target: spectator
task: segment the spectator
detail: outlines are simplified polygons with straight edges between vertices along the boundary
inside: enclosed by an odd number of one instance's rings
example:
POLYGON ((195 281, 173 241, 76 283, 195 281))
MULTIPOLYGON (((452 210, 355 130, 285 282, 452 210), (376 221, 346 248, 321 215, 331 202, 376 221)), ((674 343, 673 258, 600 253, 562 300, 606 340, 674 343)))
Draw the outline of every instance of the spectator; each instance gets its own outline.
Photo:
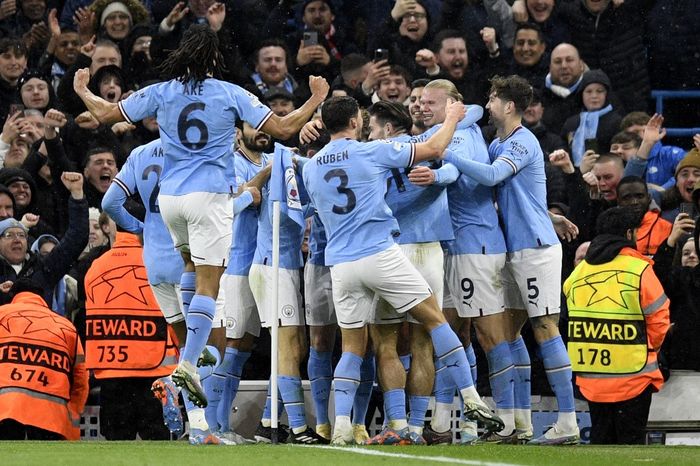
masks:
POLYGON ((108 440, 135 440, 138 436, 145 440, 167 440, 170 436, 168 430, 163 424, 160 402, 150 395, 151 385, 156 378, 169 375, 177 365, 178 354, 169 328, 148 284, 142 256, 143 250, 137 236, 126 232, 118 232, 116 241, 112 249, 93 261, 84 279, 86 294, 86 365, 100 382, 100 433, 108 440), (124 324, 126 332, 109 330, 119 328, 124 324), (123 276, 121 270, 131 270, 130 274, 123 276), (140 289, 140 294, 135 295, 129 290, 140 289), (109 279, 117 274, 121 276, 119 280, 109 279))
MULTIPOLYGON (((700 329, 700 303, 697 298, 700 294, 700 273, 698 247, 699 224, 686 213, 680 213, 675 220, 672 231, 668 238, 659 248, 654 256, 654 270, 661 282, 667 295, 671 301, 670 309, 672 326, 664 344, 664 350, 669 368, 673 370, 689 370, 700 371, 700 343, 697 338, 697 333, 700 329)), ((697 191, 700 196, 700 184, 697 191)))
POLYGON ((319 75, 325 77, 331 83, 340 70, 340 61, 346 54, 359 52, 358 48, 344 30, 334 23, 335 17, 333 10, 333 6, 329 0, 305 0, 302 5, 302 27, 285 34, 285 26, 288 20, 294 13, 291 3, 282 2, 271 12, 266 25, 266 30, 269 37, 284 38, 291 53, 296 59, 297 67, 294 72, 296 79, 302 82, 308 82, 308 75, 319 75), (303 39, 305 32, 309 38, 309 33, 315 37, 304 43, 303 39))
POLYGON ((157 74, 150 51, 152 41, 155 27, 149 24, 137 24, 131 28, 131 31, 124 41, 123 45, 124 53, 124 65, 125 75, 127 82, 133 85, 149 80, 158 78, 157 74))
POLYGON ((411 91, 410 84, 412 80, 408 71, 399 65, 391 65, 388 76, 379 80, 376 89, 376 96, 378 100, 393 102, 405 105, 411 91))
POLYGON ((626 163, 637 154, 642 141, 640 137, 635 133, 627 131, 619 131, 611 140, 610 149, 610 153, 620 156, 626 163))
POLYGON ((47 4, 45 0, 17 0, 17 13, 12 17, 5 19, 0 27, 5 36, 21 38, 28 50, 27 55, 31 57, 30 62, 35 65, 37 59, 43 52, 49 40, 50 34, 46 24, 47 12, 46 8, 47 4))
POLYGON ((659 207, 653 204, 645 181, 641 178, 634 176, 628 176, 621 179, 616 188, 618 205, 622 207, 627 207, 637 212, 642 220, 638 228, 636 240, 637 251, 649 257, 655 254, 659 246, 668 238, 672 228, 672 224, 660 217, 659 207))
POLYGON ((122 68, 122 56, 119 48, 113 41, 102 39, 96 42, 92 40, 81 47, 78 57, 72 66, 66 72, 60 82, 57 91, 57 95, 61 104, 61 110, 66 113, 74 117, 85 111, 85 107, 73 90, 73 79, 77 70, 82 68, 89 67, 90 73, 93 76, 99 68, 109 65, 115 65, 122 68))
POLYGON ((294 96, 288 91, 285 89, 276 87, 268 90, 264 95, 264 100, 273 112, 278 116, 282 117, 294 111, 296 107, 295 108, 294 96))
POLYGON ((18 89, 21 103, 25 109, 34 109, 40 111, 43 119, 43 114, 50 108, 55 107, 56 103, 55 93, 50 78, 43 75, 38 71, 27 69, 18 81, 18 89))
POLYGON ((512 60, 508 65, 508 69, 505 74, 516 74, 524 78, 534 87, 540 88, 544 87, 545 78, 548 73, 549 67, 546 52, 547 47, 544 35, 541 30, 537 25, 530 23, 526 23, 518 25, 515 34, 515 39, 512 52, 513 55, 512 60))
MULTIPOLYGON (((7 219, 0 222, 0 283, 13 282, 20 278, 25 278, 29 279, 43 290, 42 296, 46 302, 50 302, 56 285, 68 271, 83 249, 88 240, 87 221, 87 204, 84 198, 82 188, 83 181, 81 174, 68 172, 62 174, 62 179, 66 188, 72 193, 69 202, 69 227, 60 244, 48 256, 42 257, 28 252, 27 237, 27 229, 23 224, 12 218, 7 219)), ((0 302, 9 303, 8 296, 0 296, 0 302)))
MULTIPOLYGON (((50 307, 54 312, 71 320, 77 308, 77 281, 69 275, 64 275, 63 279, 59 281, 54 291, 50 307)), ((38 237, 30 247, 30 251, 43 257, 48 255, 60 242, 54 235, 46 234, 38 237)))
POLYGON ((516 0, 513 4, 512 11, 514 20, 518 22, 524 22, 529 21, 539 26, 545 37, 548 49, 552 49, 562 43, 570 43, 570 30, 556 13, 557 6, 555 0, 516 0))
POLYGON ((4 38, 0 40, 0 120, 3 124, 9 116, 10 106, 19 102, 19 97, 17 91, 17 86, 19 79, 24 72, 27 66, 28 50, 21 40, 9 38, 4 38))
POLYGON ((33 282, 22 279, 13 284, 9 291, 12 298, 10 303, 0 307, 0 338, 6 348, 16 348, 16 351, 6 351, 2 363, 4 376, 0 380, 0 440, 80 440, 79 422, 88 396, 88 374, 85 368, 83 349, 75 327, 70 321, 55 314, 42 298, 44 291, 33 282), (26 349, 28 357, 19 359, 18 354, 24 354, 26 349))
MULTIPOLYGON (((372 92, 372 87, 368 87, 366 95, 363 91, 362 84, 366 79, 370 69, 374 64, 364 55, 354 53, 346 56, 341 60, 341 68, 340 75, 336 77, 331 86, 331 92, 341 91, 346 93, 342 95, 354 96, 363 107, 368 107, 371 103, 370 96, 372 92)), ((331 96, 336 96, 336 93, 331 96)))
MULTIPOLYGON (((419 51, 416 56, 417 63, 426 69, 427 76, 433 79, 448 79, 455 84, 467 103, 476 103, 481 105, 485 102, 489 83, 487 73, 475 64, 470 65, 466 39, 460 32, 455 30, 441 30, 435 37, 432 51, 425 49, 419 51)), ((488 34, 484 35, 483 40, 491 52, 489 60, 498 60, 500 55, 495 38, 495 33, 493 29, 489 28, 488 34)), ((488 69, 497 69, 497 67, 492 67, 488 69)))
POLYGON ((568 349, 577 384, 589 405, 591 420, 591 444, 644 444, 652 393, 661 389, 664 381, 657 360, 657 355, 669 326, 669 301, 651 266, 652 261, 635 250, 636 228, 639 217, 638 212, 622 207, 615 207, 603 213, 597 221, 598 235, 593 239, 583 262, 579 264, 564 285, 569 315, 568 349), (622 326, 619 332, 612 330, 622 326))
POLYGON ((685 157, 681 161, 676 168, 675 176, 676 182, 674 186, 661 194, 660 205, 663 217, 670 221, 678 215, 681 203, 693 203, 693 192, 698 181, 700 181, 700 150, 696 147, 686 153, 685 157))
POLYGON ((390 15, 375 34, 370 36, 371 42, 367 52, 373 57, 376 49, 386 49, 388 53, 388 62, 393 65, 398 65, 405 69, 412 76, 424 75, 424 70, 416 64, 415 59, 416 54, 419 50, 430 48, 432 39, 430 14, 421 0, 413 2, 414 7, 409 9, 404 5, 408 2, 397 1, 390 15))
POLYGON ((77 59, 80 47, 80 39, 78 33, 72 26, 68 26, 63 29, 59 26, 55 11, 53 9, 48 18, 48 24, 51 35, 46 49, 38 61, 37 67, 44 76, 50 77, 52 87, 56 92, 60 80, 67 70, 77 59))
POLYGON ((293 94, 299 86, 297 82, 289 73, 288 69, 289 55, 287 47, 285 43, 278 39, 269 39, 261 43, 259 48, 256 50, 254 59, 255 67, 255 72, 250 76, 255 86, 261 95, 265 94, 270 88, 275 87, 283 88, 288 92, 293 94))
POLYGON ((0 221, 10 218, 14 216, 15 203, 14 198, 11 191, 4 185, 0 184, 0 221))
MULTIPOLYGON (((88 37, 96 33, 99 38, 105 38, 121 45, 130 32, 132 27, 136 24, 140 24, 149 20, 149 14, 143 4, 137 0, 96 0, 90 5, 89 9, 94 12, 94 16, 99 22, 99 30, 94 30, 95 24, 90 25, 94 28, 89 31, 80 31, 88 37)), ((122 49, 122 55, 130 51, 122 49)))
POLYGON ((562 43, 555 47, 551 52, 549 72, 545 78, 543 94, 543 104, 545 108, 543 119, 546 126, 552 131, 560 134, 564 122, 571 116, 577 113, 580 108, 576 93, 580 85, 583 74, 587 68, 581 59, 577 49, 570 44, 562 43))
POLYGON ((12 193, 15 200, 14 218, 19 220, 28 214, 37 219, 28 230, 32 237, 37 237, 42 234, 54 232, 53 228, 37 215, 39 211, 38 205, 37 186, 35 181, 27 171, 19 168, 5 168, 0 171, 0 183, 6 186, 12 193))
POLYGON ((581 112, 577 115, 573 115, 566 120, 562 129, 562 135, 569 144, 574 165, 579 166, 586 150, 591 149, 597 153, 608 153, 612 136, 618 132, 621 118, 611 103, 610 97, 611 87, 610 81, 605 73, 599 70, 592 70, 584 73, 578 91, 577 99, 581 112))
POLYGON ((95 147, 87 151, 83 165, 84 169, 83 173, 85 180, 84 191, 89 206, 101 209, 101 205, 102 197, 109 187, 118 170, 114 153, 110 149, 103 147, 95 147))
MULTIPOLYGON (((679 147, 668 145, 663 145, 661 141, 665 135, 665 130, 661 130, 658 135, 658 140, 654 141, 653 145, 646 156, 647 162, 646 178, 647 182, 657 185, 664 189, 671 189, 675 183, 674 175, 677 164, 682 160, 685 155, 685 150, 679 147)), ((646 112, 631 112, 624 117, 620 124, 620 129, 624 131, 633 132, 643 139, 645 129, 651 118, 646 112)), ((644 158, 644 154, 636 154, 640 157, 644 158)))
POLYGON ((571 33, 572 43, 579 49, 582 59, 593 69, 601 68, 609 77, 612 85, 621 100, 620 111, 646 110, 651 87, 650 86, 644 40, 644 20, 653 1, 620 2, 591 0, 572 2, 561 2, 557 9, 557 13, 567 25, 571 33))

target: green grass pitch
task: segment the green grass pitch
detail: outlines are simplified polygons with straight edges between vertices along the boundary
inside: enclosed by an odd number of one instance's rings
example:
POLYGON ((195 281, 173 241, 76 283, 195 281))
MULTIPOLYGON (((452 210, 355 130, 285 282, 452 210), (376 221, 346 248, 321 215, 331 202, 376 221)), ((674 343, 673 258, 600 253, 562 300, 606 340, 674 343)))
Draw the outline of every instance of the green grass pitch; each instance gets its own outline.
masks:
POLYGON ((335 466, 392 465, 409 466, 451 464, 482 466, 547 465, 565 466, 642 465, 700 465, 700 448, 652 446, 648 447, 597 447, 593 446, 551 447, 485 445, 475 446, 391 447, 307 447, 291 445, 255 445, 220 447, 216 446, 191 446, 184 442, 91 442, 0 442, 0 464, 4 466, 16 465, 29 466, 52 466, 169 465, 205 466, 232 465, 259 466, 273 465, 286 466, 303 466, 322 465, 335 466))

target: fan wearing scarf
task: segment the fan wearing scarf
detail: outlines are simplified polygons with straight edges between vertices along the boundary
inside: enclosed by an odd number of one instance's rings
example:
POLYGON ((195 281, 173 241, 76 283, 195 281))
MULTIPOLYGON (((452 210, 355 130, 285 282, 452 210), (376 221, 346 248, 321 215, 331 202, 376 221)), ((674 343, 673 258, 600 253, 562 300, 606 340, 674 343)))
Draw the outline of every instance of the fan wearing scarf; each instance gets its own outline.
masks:
POLYGON ((562 131, 562 137, 569 142, 573 162, 575 166, 579 166, 587 149, 587 141, 595 140, 595 151, 600 154, 608 153, 612 137, 618 132, 622 118, 610 103, 611 83, 607 75, 601 70, 592 70, 584 73, 579 86, 577 98, 581 109, 580 113, 569 117, 564 124, 562 131))

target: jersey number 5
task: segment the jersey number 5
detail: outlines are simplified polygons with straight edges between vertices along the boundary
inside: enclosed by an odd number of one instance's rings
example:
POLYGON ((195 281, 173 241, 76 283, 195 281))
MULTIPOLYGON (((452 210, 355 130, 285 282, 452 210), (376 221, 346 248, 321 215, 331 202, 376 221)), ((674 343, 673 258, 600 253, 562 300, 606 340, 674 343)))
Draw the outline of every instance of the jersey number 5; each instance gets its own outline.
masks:
POLYGON ((177 126, 178 136, 182 145, 187 148, 194 150, 199 150, 205 147, 208 141, 208 129, 206 125, 202 120, 195 118, 188 119, 191 112, 198 110, 204 110, 206 105, 201 102, 195 102, 184 107, 178 118, 177 126), (193 127, 198 128, 200 135, 198 141, 192 142, 188 139, 187 134, 188 130, 193 127))
POLYGON ((347 187, 349 180, 346 172, 342 169, 333 169, 326 173, 323 179, 327 182, 334 178, 339 178, 339 184, 336 188, 339 193, 347 197, 347 203, 343 206, 333 205, 332 209, 333 213, 342 215, 350 213, 356 207, 356 196, 354 192, 347 187))

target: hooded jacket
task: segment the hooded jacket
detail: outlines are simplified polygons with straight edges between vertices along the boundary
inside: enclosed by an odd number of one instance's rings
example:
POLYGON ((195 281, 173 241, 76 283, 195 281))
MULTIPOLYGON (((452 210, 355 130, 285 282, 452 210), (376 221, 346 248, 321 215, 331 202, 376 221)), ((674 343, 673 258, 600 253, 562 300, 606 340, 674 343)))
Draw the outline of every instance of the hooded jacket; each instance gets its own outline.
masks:
MULTIPOLYGON (((613 110, 600 117, 596 137, 598 144, 600 154, 609 152, 611 138, 619 132, 620 125, 622 118, 617 111, 611 82, 606 73, 600 70, 592 70, 585 72, 576 93, 576 101, 579 106, 579 112, 583 112, 587 111, 583 104, 583 92, 588 85, 596 83, 601 84, 605 87, 607 91, 606 100, 602 108, 610 104, 613 106, 613 110)), ((568 118, 563 125, 561 137, 571 145, 574 133, 579 126, 580 122, 580 113, 576 113, 568 118)))

